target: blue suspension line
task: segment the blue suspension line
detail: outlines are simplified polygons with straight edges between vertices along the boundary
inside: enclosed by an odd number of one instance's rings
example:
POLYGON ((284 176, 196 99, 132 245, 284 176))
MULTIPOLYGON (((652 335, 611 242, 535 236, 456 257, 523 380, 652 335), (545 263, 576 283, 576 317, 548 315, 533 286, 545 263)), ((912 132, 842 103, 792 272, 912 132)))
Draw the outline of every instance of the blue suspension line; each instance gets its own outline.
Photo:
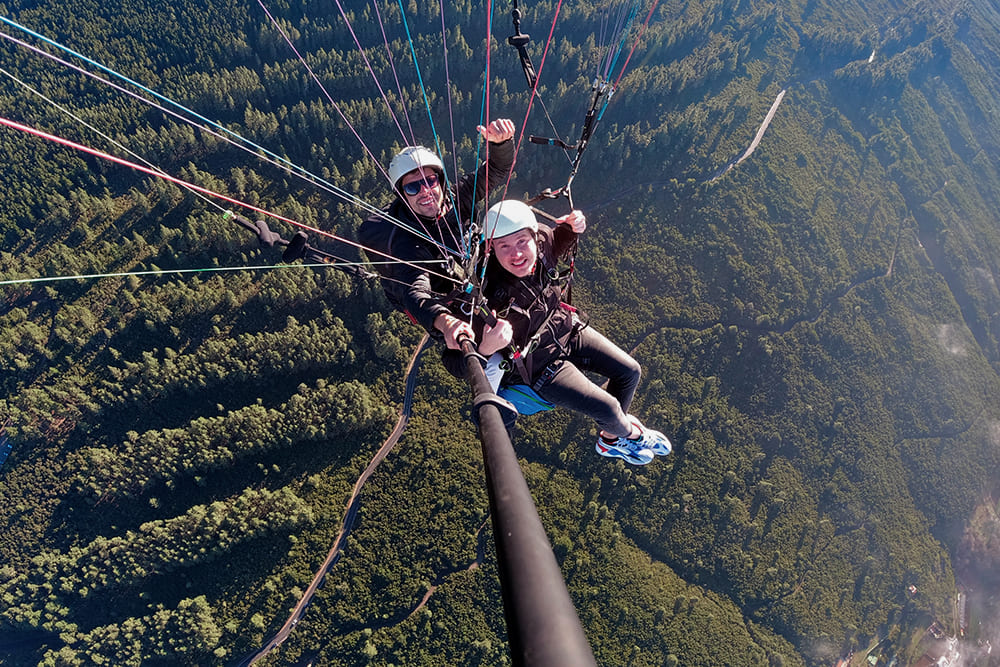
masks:
MULTIPOLYGON (((433 119, 430 106, 411 34, 402 0, 398 0, 399 7, 401 12, 401 18, 410 50, 420 88, 434 141, 435 151, 439 157, 443 155, 441 144, 433 119)), ((457 211, 456 204, 451 195, 451 188, 448 182, 447 172, 445 172, 445 185, 444 189, 446 196, 452 199, 451 203, 453 208, 457 211)), ((470 255, 469 249, 462 247, 462 259, 468 259, 470 255)))
POLYGON ((610 78, 611 73, 614 71, 621 54, 625 47, 628 36, 635 18, 638 12, 638 2, 634 2, 625 21, 623 26, 620 31, 621 38, 609 66, 606 70, 606 78, 610 78))
POLYGON ((64 52, 74 56, 99 69, 134 86, 139 89, 179 109, 203 122, 228 134, 288 166, 301 172, 321 182, 324 181, 303 168, 269 151, 265 148, 245 138, 216 122, 211 120, 132 79, 88 57, 4 16, 0 16, 0 21, 20 30, 64 52))
MULTIPOLYGON (((636 0, 632 5, 627 18, 621 31, 621 38, 610 64, 605 73, 605 85, 609 82, 612 74, 622 53, 625 48, 628 35, 631 30, 631 27, 638 13, 639 2, 636 0)), ((609 104, 615 88, 612 85, 607 95, 597 116, 597 122, 601 120, 609 104)))

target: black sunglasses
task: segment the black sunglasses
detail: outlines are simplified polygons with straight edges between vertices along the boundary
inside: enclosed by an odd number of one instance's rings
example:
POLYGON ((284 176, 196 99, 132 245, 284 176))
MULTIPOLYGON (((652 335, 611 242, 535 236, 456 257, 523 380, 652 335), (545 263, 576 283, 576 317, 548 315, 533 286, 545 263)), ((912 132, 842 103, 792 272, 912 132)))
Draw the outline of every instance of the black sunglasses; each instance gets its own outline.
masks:
POLYGON ((417 195, 425 184, 428 189, 431 189, 437 186, 439 182, 438 175, 431 173, 422 178, 402 185, 401 188, 406 195, 412 196, 417 195))

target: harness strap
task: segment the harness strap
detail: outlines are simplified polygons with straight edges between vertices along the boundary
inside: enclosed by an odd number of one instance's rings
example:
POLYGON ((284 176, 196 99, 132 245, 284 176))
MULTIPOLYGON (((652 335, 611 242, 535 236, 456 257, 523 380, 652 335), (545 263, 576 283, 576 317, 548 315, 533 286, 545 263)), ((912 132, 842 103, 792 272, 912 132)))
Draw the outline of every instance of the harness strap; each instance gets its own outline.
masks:
MULTIPOLYGON (((521 349, 514 352, 511 359, 525 383, 531 383, 533 369, 526 363, 544 332, 551 322, 552 318, 558 310, 566 310, 574 315, 572 327, 564 342, 558 337, 553 336, 553 341, 559 348, 559 357, 567 355, 569 341, 581 330, 587 326, 586 322, 577 317, 578 310, 574 307, 561 301, 559 308, 550 312, 534 334, 521 349)), ((555 373, 551 366, 559 361, 546 367, 538 381, 531 385, 536 391, 547 383, 555 373)))
POLYGON ((559 368, 563 364, 562 360, 557 360, 545 367, 543 372, 535 383, 531 385, 532 389, 537 392, 549 382, 555 375, 559 368))

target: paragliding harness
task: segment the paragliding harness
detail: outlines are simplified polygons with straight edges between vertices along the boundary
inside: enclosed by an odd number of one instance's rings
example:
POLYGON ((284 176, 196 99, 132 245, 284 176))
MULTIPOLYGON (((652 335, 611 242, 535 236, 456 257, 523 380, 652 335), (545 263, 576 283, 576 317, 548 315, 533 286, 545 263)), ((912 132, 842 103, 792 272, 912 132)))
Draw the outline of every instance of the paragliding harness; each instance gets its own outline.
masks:
MULTIPOLYGON (((530 385, 521 383, 502 385, 497 389, 497 395, 510 402, 520 415, 529 415, 552 409, 556 406, 537 393, 543 387, 554 377, 562 362, 561 357, 548 364, 536 380, 530 385)), ((537 345, 540 334, 548 325, 548 318, 524 348, 513 353, 509 361, 505 359, 501 364, 502 370, 509 369, 511 364, 517 369, 519 375, 526 381, 530 381, 531 376, 529 352, 537 345)), ((577 318, 570 332, 555 341, 561 350, 560 357, 566 354, 570 340, 588 324, 577 318)), ((577 313, 576 309, 564 302, 560 305, 577 313)))
MULTIPOLYGON (((531 363, 531 355, 537 348, 543 335, 549 327, 554 316, 560 309, 568 311, 574 315, 574 325, 569 331, 557 337, 553 336, 553 343, 558 349, 557 357, 564 357, 568 351, 569 342, 577 333, 588 325, 586 319, 578 316, 582 314, 578 309, 565 302, 561 302, 558 309, 551 311, 538 329, 521 349, 514 351, 510 356, 510 362, 525 382, 531 382, 534 375, 534 369, 531 363)), ((536 390, 544 386, 555 373, 550 364, 543 372, 530 386, 536 390)))

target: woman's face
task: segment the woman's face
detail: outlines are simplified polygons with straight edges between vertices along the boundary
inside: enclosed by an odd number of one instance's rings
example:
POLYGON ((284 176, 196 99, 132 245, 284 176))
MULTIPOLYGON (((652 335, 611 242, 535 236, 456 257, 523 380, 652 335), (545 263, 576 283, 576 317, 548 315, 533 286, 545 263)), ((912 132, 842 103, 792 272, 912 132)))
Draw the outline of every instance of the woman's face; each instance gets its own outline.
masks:
POLYGON ((531 229, 522 229, 517 232, 497 239, 493 239, 492 244, 494 254, 501 266, 516 277, 525 277, 532 274, 537 258, 537 246, 535 234, 531 229))

